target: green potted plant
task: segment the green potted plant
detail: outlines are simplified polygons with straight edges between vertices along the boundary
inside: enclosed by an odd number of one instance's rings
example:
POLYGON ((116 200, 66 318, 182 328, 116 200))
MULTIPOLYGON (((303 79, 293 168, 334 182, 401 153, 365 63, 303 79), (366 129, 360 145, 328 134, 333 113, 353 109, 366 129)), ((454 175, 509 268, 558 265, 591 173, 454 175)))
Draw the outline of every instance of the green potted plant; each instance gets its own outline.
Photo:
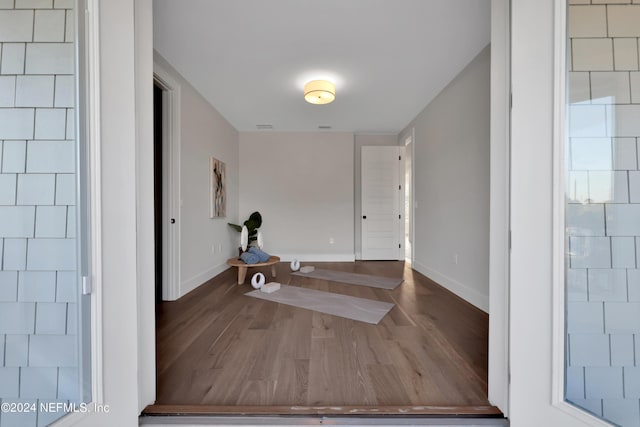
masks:
MULTIPOLYGON (((253 242, 258 241, 258 230, 262 224, 262 218, 260 213, 256 211, 252 213, 249 217, 243 224, 248 230, 248 246, 251 246, 253 242)), ((243 226, 238 224, 228 223, 228 225, 238 232, 242 232, 243 226)), ((240 255, 242 252, 242 248, 240 248, 240 255)))

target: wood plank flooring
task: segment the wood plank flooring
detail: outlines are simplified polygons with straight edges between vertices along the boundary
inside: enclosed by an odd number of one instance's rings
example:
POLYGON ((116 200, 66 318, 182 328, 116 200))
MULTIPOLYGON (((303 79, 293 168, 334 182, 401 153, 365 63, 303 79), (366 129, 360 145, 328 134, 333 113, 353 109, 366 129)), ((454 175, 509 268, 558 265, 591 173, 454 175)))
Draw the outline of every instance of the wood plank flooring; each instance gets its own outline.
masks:
POLYGON ((392 414, 413 411, 420 413, 499 415, 500 411, 488 404, 487 396, 488 315, 472 306, 400 262, 365 262, 349 263, 313 263, 316 267, 392 277, 404 277, 405 282, 392 291, 291 276, 287 263, 277 264, 277 282, 393 303, 395 307, 377 326, 244 296, 251 289, 249 285, 237 285, 235 269, 228 270, 179 300, 160 304, 157 311, 157 403, 147 408, 146 413, 245 413, 248 407, 257 413, 267 412, 280 413, 286 408, 314 413, 345 413, 387 408, 392 414))

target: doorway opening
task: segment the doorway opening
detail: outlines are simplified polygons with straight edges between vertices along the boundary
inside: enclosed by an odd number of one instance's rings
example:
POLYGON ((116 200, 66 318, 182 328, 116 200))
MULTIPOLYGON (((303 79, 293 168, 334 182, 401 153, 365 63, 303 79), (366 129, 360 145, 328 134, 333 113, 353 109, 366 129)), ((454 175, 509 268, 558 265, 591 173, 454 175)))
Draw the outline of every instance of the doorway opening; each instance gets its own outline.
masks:
POLYGON ((162 175, 163 165, 162 161, 163 131, 163 123, 162 119, 163 115, 162 89, 158 84, 154 82, 153 97, 153 106, 154 148, 153 152, 154 166, 154 260, 155 282, 155 300, 156 304, 162 302, 163 298, 163 263, 162 250, 163 246, 162 223, 162 175))

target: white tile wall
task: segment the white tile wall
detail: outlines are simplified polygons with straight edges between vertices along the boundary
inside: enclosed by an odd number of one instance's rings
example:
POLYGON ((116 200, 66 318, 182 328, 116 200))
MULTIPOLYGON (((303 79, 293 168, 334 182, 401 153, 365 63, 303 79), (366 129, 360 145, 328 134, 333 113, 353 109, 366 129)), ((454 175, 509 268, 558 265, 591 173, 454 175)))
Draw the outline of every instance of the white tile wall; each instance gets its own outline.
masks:
POLYGON ((13 398, 18 397, 19 393, 19 368, 0 368, 0 395, 6 398, 13 398))
POLYGON ((568 234, 571 236, 605 236, 604 208, 604 204, 591 204, 587 205, 579 204, 571 204, 567 206, 567 222, 568 234))
POLYGON ((0 237, 9 237, 13 238, 24 237, 33 237, 33 226, 35 211, 35 207, 31 206, 0 206, 0 237))
POLYGON ((611 248, 609 238, 605 237, 583 237, 577 236, 569 238, 569 244, 571 268, 611 268, 611 248))
POLYGON ((610 236, 640 236, 640 221, 638 220, 640 217, 640 205, 636 204, 627 204, 613 205, 607 205, 606 212, 606 220, 607 234, 610 236))
POLYGON ((629 73, 625 72, 592 72, 591 75, 591 88, 592 102, 599 104, 603 103, 626 104, 630 103, 630 88, 629 73))
POLYGON ((607 7, 608 27, 608 37, 640 37, 640 27, 637 22, 640 22, 640 8, 633 6, 616 6, 612 5, 607 7))
POLYGON ((621 426, 633 426, 640 425, 640 419, 639 408, 636 399, 636 401, 628 399, 605 399, 603 402, 603 416, 621 426))
POLYGON ((615 117, 614 128, 614 135, 620 137, 635 137, 640 134, 640 120, 636 120, 640 115, 640 104, 633 104, 631 105, 617 105, 614 107, 613 116, 615 117))
POLYGON ((602 6, 596 7, 591 6, 587 7, 579 6, 571 6, 569 14, 569 37, 607 37, 606 7, 602 6))
POLYGON ((73 239, 32 239, 29 243, 27 258, 27 268, 30 270, 75 270, 76 266, 76 241, 73 239))
POLYGON ((636 170, 638 165, 637 161, 636 144, 635 138, 614 138, 613 141, 614 163, 614 169, 619 170, 636 170))
MULTIPOLYGON (((627 273, 625 269, 590 269, 588 273, 589 291, 589 301, 609 301, 627 302, 627 273)), ((569 304, 569 310, 575 310, 569 304)))
POLYGON ((587 270, 588 269, 567 269, 567 298, 569 302, 584 302, 588 300, 587 270))
POLYGON ((604 330, 603 304, 595 302, 568 302, 567 319, 567 329, 569 333, 576 334, 582 333, 586 334, 593 333, 598 333, 602 334, 604 330))
POLYGON ((48 109, 38 108, 36 111, 35 134, 35 139, 58 139, 60 140, 65 139, 66 129, 66 109, 48 109))
POLYGON ((634 303, 604 302, 605 310, 605 331, 608 333, 629 333, 640 334, 640 303, 634 303))
POLYGON ((15 90, 16 76, 0 76, 0 107, 10 107, 14 106, 15 100, 15 90))
POLYGON ((32 40, 33 24, 33 18, 34 12, 31 10, 0 10, 0 40, 7 42, 27 42, 32 40))
POLYGON ((76 205, 75 180, 75 175, 71 174, 56 174, 56 184, 55 205, 76 205))
POLYGON ((29 366, 42 367, 73 367, 77 366, 77 337, 70 335, 34 335, 30 337, 29 356, 29 366))
POLYGON ((0 109, 0 129, 2 129, 2 138, 6 140, 9 139, 31 139, 33 136, 34 127, 33 123, 34 115, 34 109, 27 108, 13 109, 4 109, 0 109))
POLYGON ((25 73, 30 74, 73 74, 74 63, 73 48, 73 44, 65 43, 29 43, 26 47, 26 52, 25 73))
POLYGON ((24 64, 26 44, 24 43, 2 43, 2 52, 0 72, 2 74, 24 74, 24 64))
POLYGON ((629 302, 640 302, 640 270, 636 269, 630 269, 627 272, 628 280, 629 302))
POLYGON ((638 70, 638 46, 636 38, 614 38, 614 69, 619 71, 622 70, 638 70))
POLYGON ((57 274, 56 301, 59 302, 76 302, 78 290, 77 285, 76 272, 59 271, 57 274))
POLYGON ((54 0, 54 8, 58 8, 71 9, 74 7, 74 1, 72 0, 54 0))
POLYGON ((78 376, 77 369, 65 368, 59 368, 58 398, 73 401, 78 399, 77 386, 78 380, 78 376))
POLYGON ((567 367, 566 371, 568 387, 566 391, 566 397, 569 399, 584 399, 584 367, 567 367))
POLYGON ((632 334, 612 334, 610 337, 611 359, 611 366, 634 366, 634 339, 632 334))
POLYGON ((601 334, 584 334, 572 333, 569 338, 570 348, 570 366, 574 367, 595 366, 610 366, 610 360, 609 339, 607 335, 601 334))
MULTIPOLYGON (((60 141, 50 141, 43 140, 39 141, 29 141, 27 148, 27 162, 26 169, 27 173, 73 173, 75 170, 75 142, 62 140, 60 141)), ((65 111, 63 110, 52 110, 55 111, 65 111)))
POLYGON ((18 182, 17 205, 54 205, 55 189, 55 174, 20 174, 18 177, 18 182))
MULTIPOLYGON (((36 213, 35 237, 40 238, 62 238, 66 237, 67 216, 67 208, 64 206, 38 206, 36 213)), ((635 265, 635 256, 633 261, 635 265)))
POLYGON ((629 179, 630 201, 632 203, 640 203, 640 171, 629 171, 629 179))
POLYGON ((51 302, 55 301, 55 281, 56 277, 55 272, 51 271, 39 272, 41 271, 22 271, 19 273, 18 288, 18 297, 19 301, 32 302, 51 302))
POLYGON ((26 158, 26 141, 4 141, 3 145, 2 170, 3 173, 20 173, 25 172, 26 158))
POLYGON ((33 37, 33 41, 38 42, 65 42, 65 16, 66 14, 64 10, 35 10, 35 25, 33 37))
POLYGON ((570 401, 576 405, 597 416, 602 416, 602 399, 570 399, 570 401))
POLYGON ((0 205, 14 205, 16 198, 16 174, 0 174, 0 205))
POLYGON ((5 359, 5 366, 10 367, 14 367, 27 366, 28 362, 28 343, 29 335, 6 335, 6 341, 5 346, 6 350, 5 359))
POLYGON ((66 333, 67 307, 67 303, 38 303, 36 309, 36 334, 50 334, 63 335, 66 333))
POLYGON ((54 106, 57 108, 73 108, 75 104, 74 98, 75 92, 74 86, 75 82, 74 76, 58 75, 60 76, 56 76, 55 85, 55 102, 54 106))
POLYGON ((13 239, 5 238, 4 241, 3 264, 3 270, 24 270, 26 266, 26 257, 27 239, 13 239))
POLYGON ((589 171, 589 198, 592 203, 628 203, 629 199, 628 182, 628 176, 626 171, 589 171))
POLYGON ((34 334, 35 307, 35 303, 7 302, 2 302, 0 305, 0 334, 34 334))
MULTIPOLYGON (((78 400, 77 345, 77 293, 75 250, 75 150, 74 107, 75 103, 74 52, 74 0, 0 0, 0 399, 78 400)), ((0 427, 50 425, 60 414, 0 414, 0 427)))
POLYGON ((586 72, 571 72, 569 80, 570 89, 569 90, 569 103, 572 104, 590 103, 591 98, 590 83, 590 73, 586 72))
POLYGON ((612 255, 612 268, 616 269, 623 268, 636 268, 635 241, 634 237, 611 237, 612 255))
POLYGON ((20 398, 56 398, 57 392, 57 368, 39 368, 25 367, 20 369, 20 398))
POLYGON ((572 40, 572 71, 613 71, 613 43, 611 39, 603 38, 589 38, 581 39, 577 38, 572 40))
POLYGON ((15 0, 15 5, 16 9, 24 8, 29 9, 47 9, 53 7, 53 0, 15 0))
POLYGON ((585 378, 586 398, 593 399, 603 398, 604 399, 618 399, 623 398, 623 381, 622 368, 616 367, 587 367, 585 370, 585 378))
POLYGON ((52 107, 54 95, 54 76, 48 75, 23 75, 17 76, 16 87, 16 102, 15 106, 20 107, 52 107))
POLYGON ((630 72, 631 98, 631 103, 640 103, 640 72, 630 72))
MULTIPOLYGON (((12 302, 17 300, 17 288, 18 276, 16 271, 0 271, 0 302, 12 302)), ((3 341, 3 337, 0 335, 0 341, 3 341)))

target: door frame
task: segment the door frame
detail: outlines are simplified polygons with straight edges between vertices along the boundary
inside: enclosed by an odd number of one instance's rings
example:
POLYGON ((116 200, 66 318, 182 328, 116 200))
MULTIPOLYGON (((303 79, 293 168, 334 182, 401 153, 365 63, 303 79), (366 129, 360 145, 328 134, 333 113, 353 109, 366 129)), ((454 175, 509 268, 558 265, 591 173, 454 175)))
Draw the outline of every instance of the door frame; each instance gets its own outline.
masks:
POLYGON ((162 96, 163 113, 162 158, 163 193, 167 195, 162 200, 163 233, 162 252, 163 265, 162 270, 162 300, 175 301, 180 295, 180 243, 181 239, 180 218, 180 157, 181 87, 178 81, 161 65, 157 61, 153 61, 153 78, 155 83, 163 89, 162 96), (174 219, 175 223, 171 225, 170 219, 174 219))
MULTIPOLYGON (((400 135, 399 140, 399 145, 404 147, 404 157, 407 156, 406 141, 409 137, 411 140, 411 167, 409 203, 409 226, 411 233, 411 253, 410 260, 412 267, 414 263, 415 245, 415 227, 414 222, 415 210, 414 206, 415 198, 414 192, 415 184, 415 127, 412 126, 410 130, 400 135)), ((401 166, 402 172, 402 182, 405 183, 406 165, 406 157, 401 166)), ((406 193, 406 188, 402 195, 402 207, 401 212, 405 213, 406 193)), ((402 221, 402 239, 405 236, 406 230, 404 225, 406 221, 402 221)), ((406 259, 406 247, 402 247, 402 260, 406 259)))
MULTIPOLYGON (((509 269, 510 265, 508 243, 509 222, 495 220, 496 228, 492 228, 491 235, 497 242, 490 247, 491 259, 499 257, 501 261, 498 265, 492 265, 490 273, 496 280, 490 282, 490 298, 489 383, 489 401, 502 410, 505 415, 509 415, 511 411, 509 398, 511 394, 509 383, 510 366, 509 342, 510 326, 509 269)), ((492 123, 494 119, 503 123, 502 127, 497 128, 499 132, 491 137, 492 150, 503 150, 505 160, 492 164, 492 177, 494 166, 499 177, 509 176, 509 160, 508 151, 510 134, 509 121, 508 95, 510 91, 510 5, 525 0, 491 0, 492 14, 492 66, 491 79, 498 83, 492 86, 492 100, 496 93, 504 95, 497 98, 498 102, 491 107, 492 123)), ((138 358, 138 366, 142 381, 138 395, 142 396, 138 403, 141 408, 155 400, 155 389, 151 386, 156 379, 145 378, 151 370, 145 367, 151 365, 155 373, 155 360, 138 358)), ((156 348, 143 338, 143 331, 153 330, 155 322, 153 313, 139 313, 138 338, 139 351, 145 354, 154 354, 156 348)), ((492 181, 491 193, 497 192, 498 219, 509 218, 510 197, 509 186, 496 187, 492 181)), ((152 18, 152 5, 150 0, 136 0, 135 23, 152 18)), ((142 41, 136 47, 145 55, 153 53, 153 41, 146 36, 144 27, 135 25, 136 38, 142 41)), ((153 277, 144 276, 137 281, 138 293, 152 295, 154 283, 153 277)), ((140 251, 153 251, 153 240, 141 243, 140 251)), ((148 85, 148 77, 137 75, 136 85, 148 85)), ((137 107, 138 111, 151 108, 151 99, 148 106, 141 102, 137 107)), ((143 143, 138 139, 137 144, 143 143)))

